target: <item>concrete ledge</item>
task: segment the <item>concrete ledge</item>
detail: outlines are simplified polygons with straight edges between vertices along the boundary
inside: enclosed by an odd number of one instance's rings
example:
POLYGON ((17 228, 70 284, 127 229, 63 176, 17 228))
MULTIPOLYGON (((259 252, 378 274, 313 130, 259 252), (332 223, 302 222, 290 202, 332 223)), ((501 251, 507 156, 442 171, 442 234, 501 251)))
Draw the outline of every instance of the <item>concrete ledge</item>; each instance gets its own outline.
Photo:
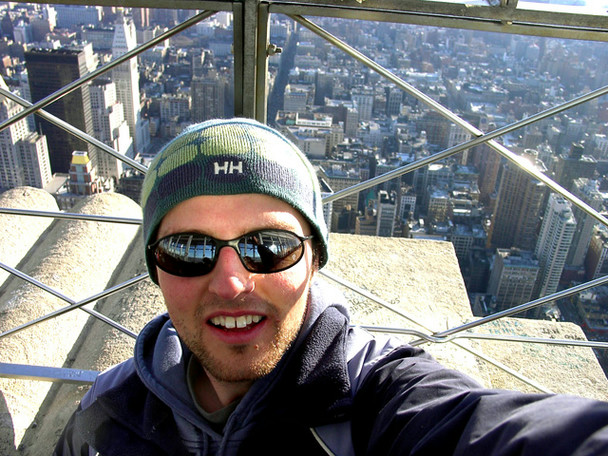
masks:
MULTIPOLYGON (((356 323, 384 326, 398 326, 422 330, 428 333, 443 331, 477 319, 473 316, 452 244, 448 242, 331 234, 331 258, 327 269, 366 289, 392 304, 419 324, 415 323, 347 291, 352 307, 353 316, 356 323)), ((608 381, 591 348, 553 346, 531 343, 462 340, 458 342, 504 364, 551 391, 608 400, 608 381)), ((444 364, 468 373, 487 386, 534 392, 538 390, 451 343, 443 344, 425 345, 426 349, 444 364)), ((475 328, 475 332, 561 339, 587 340, 581 328, 574 324, 516 318, 508 318, 475 328)), ((404 342, 417 339, 404 337, 404 342)))
MULTIPOLYGON (((23 272, 55 290, 67 298, 77 302, 104 290, 138 229, 137 225, 67 220, 53 222, 52 228, 35 248, 30 250, 27 258, 20 266, 23 272)), ((59 367, 64 365, 74 344, 88 319, 88 314, 80 310, 75 310, 0 339, 0 350, 3 362, 40 366, 59 367)), ((68 302, 16 277, 10 277, 2 288, 2 298, 0 302, 0 331, 4 332, 61 308, 68 306, 68 302)), ((4 415, 3 426, 10 426, 15 442, 20 442, 27 430, 31 428, 40 409, 50 390, 50 383, 46 382, 11 379, 0 379, 0 387, 3 395, 4 415)), ((126 196, 106 193, 83 200, 73 211, 89 214, 112 215, 127 217, 138 217, 141 213, 139 206, 126 196)), ((16 447, 12 442, 0 442, 0 454, 9 454, 16 447)), ((13 235, 19 237, 24 225, 15 225, 13 235)))
MULTIPOLYGON (((15 268, 24 257, 54 220, 50 218, 0 214, 0 254, 0 262, 15 268)), ((19 187, 7 191, 0 194, 0 208, 23 209, 46 211, 59 211, 55 198, 46 191, 30 187, 19 187)), ((9 276, 8 272, 0 269, 0 287, 9 276)))

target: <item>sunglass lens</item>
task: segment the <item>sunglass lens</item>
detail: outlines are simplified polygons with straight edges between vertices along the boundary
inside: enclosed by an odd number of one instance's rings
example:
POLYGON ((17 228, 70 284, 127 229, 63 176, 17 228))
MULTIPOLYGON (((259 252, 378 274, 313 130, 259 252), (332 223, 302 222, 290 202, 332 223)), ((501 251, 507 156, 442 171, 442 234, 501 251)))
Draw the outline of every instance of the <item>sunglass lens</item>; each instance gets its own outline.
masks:
POLYGON ((206 236, 193 234, 179 234, 163 238, 158 244, 155 251, 156 262, 159 267, 169 273, 177 276, 190 277, 207 274, 213 269, 217 247, 214 239, 206 236))
POLYGON ((300 260, 303 252, 303 248, 302 241, 291 232, 267 230, 249 234, 242 238, 239 244, 239 248, 244 265, 252 272, 265 273, 282 271, 292 266, 300 260))

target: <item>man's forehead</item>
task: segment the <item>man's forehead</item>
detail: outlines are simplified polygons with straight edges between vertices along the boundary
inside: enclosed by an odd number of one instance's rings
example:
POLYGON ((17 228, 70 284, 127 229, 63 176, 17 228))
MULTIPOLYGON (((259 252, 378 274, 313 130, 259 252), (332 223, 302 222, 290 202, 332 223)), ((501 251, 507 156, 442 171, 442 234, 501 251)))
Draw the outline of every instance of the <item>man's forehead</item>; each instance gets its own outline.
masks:
POLYGON ((238 194, 234 195, 203 195, 188 199, 182 202, 169 211, 162 220, 158 236, 172 232, 182 231, 209 232, 236 232, 241 231, 236 235, 262 228, 278 228, 293 231, 299 234, 307 234, 311 232, 309 224, 300 212, 286 202, 272 196, 260 194, 238 194))

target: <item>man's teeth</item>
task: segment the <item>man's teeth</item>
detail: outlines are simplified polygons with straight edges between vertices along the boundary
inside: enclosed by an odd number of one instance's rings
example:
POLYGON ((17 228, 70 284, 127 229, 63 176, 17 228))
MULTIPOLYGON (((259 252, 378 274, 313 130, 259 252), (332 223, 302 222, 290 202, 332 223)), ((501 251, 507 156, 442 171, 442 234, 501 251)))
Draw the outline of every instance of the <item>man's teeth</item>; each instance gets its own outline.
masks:
POLYGON ((211 319, 211 323, 216 326, 220 326, 227 329, 240 328, 244 328, 248 325, 260 322, 262 318, 260 315, 243 315, 238 317, 226 316, 218 316, 211 319))

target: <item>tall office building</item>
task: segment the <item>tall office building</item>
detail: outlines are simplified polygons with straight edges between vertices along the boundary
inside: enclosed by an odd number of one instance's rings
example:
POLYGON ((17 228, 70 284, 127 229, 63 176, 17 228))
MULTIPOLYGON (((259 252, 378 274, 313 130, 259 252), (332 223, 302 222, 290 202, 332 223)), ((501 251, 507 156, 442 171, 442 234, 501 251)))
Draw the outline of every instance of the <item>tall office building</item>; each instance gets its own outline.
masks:
POLYGON ((608 229, 602 225, 598 225, 595 229, 591 239, 585 262, 586 279, 590 280, 607 275, 608 273, 608 229))
POLYGON ((196 77, 192 79, 191 88, 192 118, 193 122, 199 122, 215 118, 224 118, 225 95, 227 82, 216 74, 211 74, 206 77, 196 77))
POLYGON ((151 25, 150 20, 150 8, 132 8, 132 14, 135 26, 141 30, 150 26, 151 25))
POLYGON ((558 158, 555 171, 555 180, 567 190, 571 190, 574 179, 579 178, 589 178, 593 177, 597 164, 596 159, 588 155, 584 155, 584 146, 579 143, 573 143, 568 154, 561 154, 558 158))
POLYGON ((497 249, 495 255, 488 285, 487 293, 493 295, 496 300, 496 311, 500 311, 514 307, 532 300, 535 288, 535 284, 539 271, 539 262, 533 255, 531 251, 522 251, 518 249, 497 249))
MULTIPOLYGON (((331 189, 336 192, 355 185, 361 181, 359 173, 351 170, 346 170, 337 165, 325 168, 320 167, 318 173, 320 179, 324 180, 331 189)), ((333 202, 332 220, 330 226, 330 231, 338 231, 339 221, 340 214, 346 209, 349 208, 356 211, 358 207, 359 194, 355 194, 339 199, 333 202)), ((354 230, 354 222, 352 227, 354 230)), ((350 226, 348 232, 350 232, 350 226)))
MULTIPOLYGON (((104 143, 110 146, 123 155, 132 157, 133 142, 124 115, 123 106, 117 99, 115 84, 111 80, 95 79, 90 88, 92 117, 95 137, 104 143)), ((114 178, 117 183, 124 169, 124 163, 106 152, 98 151, 97 157, 98 173, 99 177, 114 178)))
MULTIPOLYGON (((543 208, 543 204, 546 192, 546 185, 533 178, 522 169, 511 162, 506 162, 502 168, 502 175, 500 180, 495 211, 494 210, 488 241, 492 248, 508 248, 515 247, 525 250, 533 250, 536 244, 536 234, 543 208)), ((530 166, 534 166, 544 172, 544 165, 531 154, 524 154, 530 166)))
POLYGON ((485 143, 473 148, 473 163, 479 171, 479 176, 477 182, 479 186, 479 200, 487 207, 490 203, 493 195, 496 190, 496 185, 500 168, 501 155, 485 143))
POLYGON ((396 214, 396 204, 394 195, 389 195, 386 191, 382 190, 378 192, 377 209, 377 213, 376 236, 387 237, 392 237, 394 234, 394 230, 396 214))
MULTIPOLYGON (((28 75, 31 96, 34 103, 44 98, 89 72, 91 62, 86 52, 82 49, 62 48, 54 50, 46 50, 36 49, 25 52, 25 58, 28 75)), ((92 146, 36 115, 36 126, 48 138, 53 138, 49 143, 51 170, 55 173, 68 173, 72 159, 72 153, 76 150, 86 150, 94 166, 96 163, 96 155, 92 146)), ((84 85, 45 107, 46 111, 62 119, 88 134, 93 135, 89 85, 84 85)))
POLYGON ((390 116, 391 115, 400 115, 401 106, 403 99, 403 90, 399 88, 395 87, 386 87, 386 114, 390 116))
POLYGON ((314 86, 309 84, 288 84, 286 87, 283 102, 283 110, 290 112, 305 112, 312 106, 314 97, 314 86))
MULTIPOLYGON (((49 183, 52 177, 50 166, 49 155, 46 141, 46 137, 30 131, 26 118, 21 120, 0 131, 0 188, 5 189, 21 186, 29 186, 42 188, 49 183)), ((0 101, 0 122, 7 120, 23 110, 21 106, 7 98, 3 97, 0 101)), ((0 76, 0 87, 8 91, 5 81, 0 76)))
MULTIPOLYGON (((451 124, 449 127, 447 148, 449 148, 458 145, 467 141, 471 139, 471 133, 465 130, 461 127, 455 124, 451 124)), ((459 154, 459 162, 464 165, 468 163, 469 149, 467 149, 459 154)))
POLYGON ((576 222, 569 202, 559 195, 552 193, 549 198, 534 255, 539 259, 540 271, 536 287, 536 296, 545 296, 556 292, 576 226, 576 222))
MULTIPOLYGON (((593 232, 594 227, 597 223, 596 219, 585 212, 577 206, 572 206, 573 213, 576 220, 576 228, 568 254, 566 264, 576 267, 581 267, 583 266, 593 232)), ((594 180, 583 178, 573 180, 572 189, 573 194, 582 200, 595 210, 600 210, 603 202, 603 197, 599 190, 599 183, 594 180)))
POLYGON ((351 96, 352 99, 356 104, 359 115, 359 121, 368 121, 372 119, 374 98, 374 93, 372 88, 366 87, 356 87, 358 88, 353 88, 351 96))
MULTIPOLYGON (((150 140, 147 122, 142 120, 141 115, 138 66, 136 58, 132 58, 112 70, 112 79, 117 89, 117 97, 123 106, 125 118, 129 127, 130 134, 134 142, 134 154, 142 153, 148 147, 150 140)), ((115 59, 134 49, 137 45, 136 30, 133 21, 119 15, 115 27, 114 38, 112 46, 112 58, 115 59)))

